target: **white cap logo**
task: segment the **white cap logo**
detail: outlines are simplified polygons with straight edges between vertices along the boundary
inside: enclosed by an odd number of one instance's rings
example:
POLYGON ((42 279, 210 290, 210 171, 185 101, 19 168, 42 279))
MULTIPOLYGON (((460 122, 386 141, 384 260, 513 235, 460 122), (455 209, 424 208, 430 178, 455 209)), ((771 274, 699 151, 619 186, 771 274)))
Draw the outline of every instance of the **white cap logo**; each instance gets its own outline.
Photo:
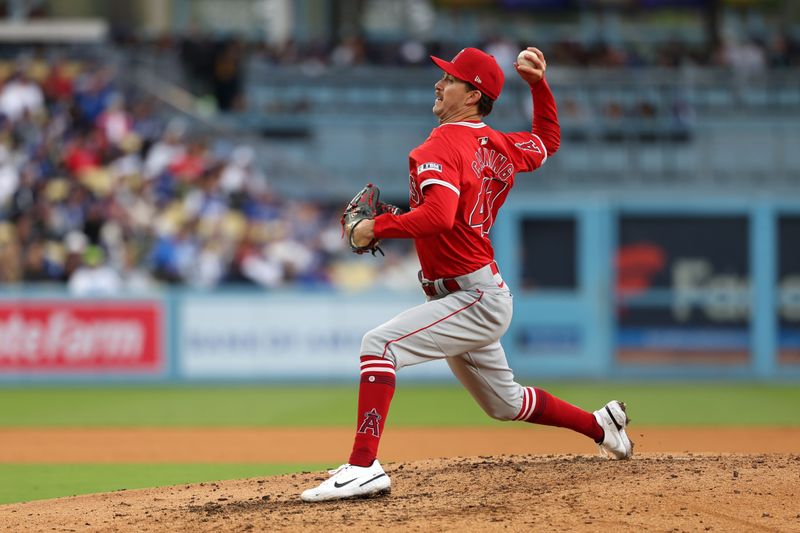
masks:
POLYGON ((483 83, 482 82, 479 76, 477 76, 474 78, 474 82, 479 84, 483 83))

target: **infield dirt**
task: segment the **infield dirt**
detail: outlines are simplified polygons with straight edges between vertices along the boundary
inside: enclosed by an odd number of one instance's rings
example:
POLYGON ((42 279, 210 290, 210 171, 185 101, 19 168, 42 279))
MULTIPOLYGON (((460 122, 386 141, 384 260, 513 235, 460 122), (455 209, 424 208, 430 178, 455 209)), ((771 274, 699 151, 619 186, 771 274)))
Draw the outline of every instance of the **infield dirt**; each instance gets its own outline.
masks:
MULTIPOLYGON (((554 428, 538 428, 524 440, 514 429, 444 430, 394 428, 387 436, 384 467, 393 480, 392 494, 379 498, 307 505, 298 499, 299 492, 322 481, 327 474, 320 472, 113 492, 0 506, 0 531, 373 531, 387 528, 402 531, 800 531, 800 459, 797 428, 749 429, 722 428, 706 430, 643 428, 632 434, 637 441, 636 455, 629 461, 611 461, 573 452, 592 449, 582 437, 554 428), (420 449, 432 454, 449 450, 450 459, 421 458, 420 449), (513 446, 524 441, 532 454, 518 454, 513 446), (479 455, 483 449, 496 450, 490 455, 479 455)), ((351 437, 350 430, 322 430, 310 446, 308 433, 285 435, 275 430, 111 430, 55 430, 5 429, 1 431, 0 462, 52 461, 89 462, 94 447, 94 462, 166 462, 184 460, 281 460, 274 454, 292 442, 304 442, 307 460, 310 449, 327 450, 312 459, 325 461, 338 456, 351 437), (121 446, 125 439, 135 445, 121 446)))
POLYGON ((304 504, 297 498, 299 491, 324 479, 320 472, 109 493, 0 506, 0 525, 9 531, 375 531, 383 529, 406 531, 800 531, 800 454, 741 455, 647 454, 617 463, 594 457, 569 455, 522 455, 441 459, 388 463, 384 466, 393 480, 392 494, 377 498, 317 504, 304 504))

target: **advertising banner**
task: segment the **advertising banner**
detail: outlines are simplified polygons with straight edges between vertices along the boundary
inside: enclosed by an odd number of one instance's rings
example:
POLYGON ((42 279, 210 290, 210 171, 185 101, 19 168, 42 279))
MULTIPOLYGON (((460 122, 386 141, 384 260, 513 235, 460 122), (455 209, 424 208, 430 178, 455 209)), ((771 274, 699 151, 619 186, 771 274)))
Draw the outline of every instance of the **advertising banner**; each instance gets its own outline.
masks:
POLYGON ((779 248, 778 271, 778 314, 779 332, 778 336, 779 360, 780 364, 789 364, 800 365, 800 216, 779 216, 778 231, 779 248))
POLYGON ((550 289, 575 291, 577 287, 578 254, 577 247, 577 220, 573 217, 561 217, 539 218, 530 217, 522 220, 520 231, 521 240, 519 249, 521 261, 521 289, 530 290, 550 289))
MULTIPOLYGON (((204 379, 295 379, 300 380, 335 379, 356 379, 358 375, 361 339, 366 332, 412 306, 423 302, 420 295, 382 294, 381 298, 329 293, 318 293, 283 295, 267 295, 260 293, 253 295, 187 296, 183 298, 178 321, 180 377, 204 379)), ((411 377, 441 377, 450 375, 449 368, 442 360, 404 369, 402 374, 411 377)))
POLYGON ((619 246, 617 252, 617 357, 622 362, 697 363, 744 363, 749 356, 750 342, 749 323, 750 299, 749 224, 745 216, 621 216, 619 228, 619 246))
POLYGON ((163 334, 164 312, 159 301, 78 301, 66 299, 42 300, 0 300, 0 374, 36 374, 57 373, 105 374, 156 373, 164 368, 163 334))

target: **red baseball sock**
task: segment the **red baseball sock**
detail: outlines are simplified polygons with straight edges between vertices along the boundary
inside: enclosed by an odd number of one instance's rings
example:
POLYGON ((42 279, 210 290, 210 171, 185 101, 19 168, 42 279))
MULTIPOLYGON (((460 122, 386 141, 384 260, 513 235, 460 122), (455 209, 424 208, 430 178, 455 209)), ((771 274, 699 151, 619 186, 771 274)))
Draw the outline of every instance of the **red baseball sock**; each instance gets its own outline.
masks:
POLYGON ((376 457, 381 436, 395 388, 396 378, 394 364, 390 361, 381 357, 373 356, 361 356, 361 378, 359 390, 357 427, 354 444, 348 464, 360 466, 370 466, 376 457))
POLYGON ((569 428, 587 436, 600 443, 604 437, 604 431, 595 419, 594 415, 556 397, 541 389, 529 387, 524 387, 523 406, 517 418, 531 423, 569 428))

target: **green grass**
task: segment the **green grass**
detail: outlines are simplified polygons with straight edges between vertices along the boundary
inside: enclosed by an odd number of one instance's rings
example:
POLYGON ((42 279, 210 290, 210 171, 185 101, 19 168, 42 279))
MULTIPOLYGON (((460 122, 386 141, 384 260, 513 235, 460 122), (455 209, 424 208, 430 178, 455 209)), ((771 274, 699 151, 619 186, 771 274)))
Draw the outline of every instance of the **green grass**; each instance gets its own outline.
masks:
POLYGON ((261 464, 130 464, 0 464, 0 504, 93 493, 162 486, 276 475, 305 470, 320 470, 331 465, 261 464))
MULTIPOLYGON (((357 386, 265 386, 180 386, 72 387, 37 387, 0 389, 0 430, 4 427, 187 427, 352 426, 354 417, 357 386)), ((613 384, 553 382, 538 384, 552 393, 588 410, 593 410, 613 398, 628 402, 630 415, 636 425, 685 425, 704 426, 753 425, 800 426, 800 387, 793 385, 776 385, 716 383, 681 383, 613 384)), ((0 464, 0 504, 97 492, 273 475, 304 470, 320 470, 332 465, 286 464, 80 464, 0 464)), ((488 418, 460 386, 404 386, 400 383, 392 405, 390 424, 397 426, 476 426, 502 424, 488 418)))
MULTIPOLYGON (((357 386, 265 386, 240 387, 178 387, 174 386, 97 388, 0 388, 0 427, 181 427, 348 426, 353 423, 357 391, 357 386)), ((750 425, 800 426, 800 387, 793 385, 734 384, 728 383, 628 384, 564 383, 540 384, 552 393, 588 410, 595 409, 610 399, 621 399, 628 403, 630 416, 637 425, 700 425, 705 426, 750 425)), ((398 426, 481 426, 501 423, 489 419, 460 386, 401 386, 397 389, 391 412, 391 424, 398 426)))

